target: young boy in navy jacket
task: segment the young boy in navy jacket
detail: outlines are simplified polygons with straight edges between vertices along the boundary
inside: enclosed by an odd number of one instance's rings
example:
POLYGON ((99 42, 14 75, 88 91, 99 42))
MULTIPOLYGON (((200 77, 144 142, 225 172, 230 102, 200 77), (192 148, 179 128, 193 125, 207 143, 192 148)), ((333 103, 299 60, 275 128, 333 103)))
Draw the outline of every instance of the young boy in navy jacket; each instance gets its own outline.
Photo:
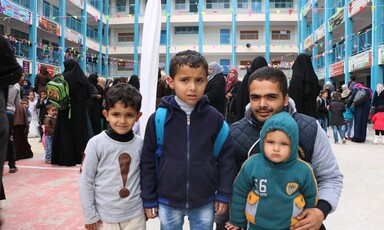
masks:
POLYGON ((141 162, 141 177, 142 197, 147 218, 159 217, 161 224, 161 229, 182 229, 184 216, 188 216, 191 229, 212 229, 215 214, 220 215, 226 211, 231 194, 236 171, 234 155, 233 142, 231 135, 227 136, 218 157, 214 158, 214 142, 224 122, 223 116, 209 104, 204 92, 207 83, 208 67, 206 59, 199 52, 187 50, 177 53, 172 59, 170 65, 170 76, 167 83, 175 92, 175 96, 164 97, 158 107, 166 107, 167 112, 164 124, 164 130, 162 156, 158 161, 154 155, 158 147, 156 136, 155 113, 149 118, 146 129, 141 162))

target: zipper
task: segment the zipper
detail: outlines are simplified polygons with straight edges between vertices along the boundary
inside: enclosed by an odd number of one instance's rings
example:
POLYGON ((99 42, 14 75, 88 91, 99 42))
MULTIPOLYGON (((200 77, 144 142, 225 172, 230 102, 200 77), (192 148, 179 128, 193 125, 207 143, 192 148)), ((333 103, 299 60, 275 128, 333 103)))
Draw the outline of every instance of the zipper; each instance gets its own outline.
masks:
POLYGON ((190 115, 187 115, 187 175, 186 192, 186 207, 188 210, 189 206, 189 179, 190 157, 190 144, 189 139, 190 121, 190 115))

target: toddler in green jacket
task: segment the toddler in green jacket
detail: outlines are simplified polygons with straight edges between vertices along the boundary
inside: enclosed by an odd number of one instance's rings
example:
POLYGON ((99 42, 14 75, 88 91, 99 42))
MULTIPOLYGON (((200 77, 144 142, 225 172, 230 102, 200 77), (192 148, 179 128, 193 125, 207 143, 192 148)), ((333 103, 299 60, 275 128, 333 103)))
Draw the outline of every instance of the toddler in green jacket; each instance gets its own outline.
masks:
POLYGON ((261 131, 260 142, 260 146, 261 152, 250 157, 243 165, 235 181, 233 191, 230 207, 230 219, 226 226, 227 229, 233 230, 241 228, 252 229, 288 229, 297 222, 296 217, 306 208, 312 208, 316 206, 317 200, 317 183, 311 166, 307 163, 298 158, 298 129, 297 124, 290 114, 285 112, 281 112, 274 115, 265 122, 261 131))

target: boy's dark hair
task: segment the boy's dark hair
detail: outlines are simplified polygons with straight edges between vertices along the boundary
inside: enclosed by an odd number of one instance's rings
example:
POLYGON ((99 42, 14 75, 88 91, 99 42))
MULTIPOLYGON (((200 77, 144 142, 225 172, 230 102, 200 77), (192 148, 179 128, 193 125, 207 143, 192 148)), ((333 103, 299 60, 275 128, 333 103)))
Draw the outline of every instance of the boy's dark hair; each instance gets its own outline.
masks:
POLYGON ((109 109, 114 107, 116 103, 120 102, 124 104, 125 108, 129 106, 134 108, 137 112, 140 112, 142 100, 142 96, 138 90, 133 86, 129 84, 123 83, 119 83, 109 88, 107 92, 105 98, 106 108, 107 112, 109 109))
POLYGON ((170 76, 173 80, 178 70, 181 66, 186 65, 190 67, 191 68, 198 68, 203 67, 204 70, 206 74, 207 77, 208 75, 208 64, 204 56, 202 56, 199 52, 190 50, 187 50, 179 52, 174 56, 173 56, 170 62, 170 76))
POLYGON ((341 94, 338 92, 333 92, 332 97, 333 100, 335 101, 339 101, 341 98, 341 94))
POLYGON ((26 102, 29 106, 29 99, 25 98, 23 98, 22 97, 21 102, 26 102))
POLYGON ((323 95, 325 93, 329 93, 328 90, 324 89, 320 91, 320 94, 323 95))
POLYGON ((249 85, 251 85, 251 82, 255 80, 261 81, 264 80, 271 81, 275 83, 277 82, 279 86, 280 91, 282 92, 284 98, 287 94, 288 90, 287 81, 287 79, 285 75, 281 70, 274 68, 266 66, 259 69, 252 73, 249 79, 249 85))
POLYGON ((356 76, 350 76, 350 78, 352 81, 356 81, 356 76))
POLYGON ((384 112, 384 105, 381 105, 377 107, 377 112, 384 112))
POLYGON ((46 110, 48 111, 53 108, 55 108, 55 106, 51 104, 49 104, 45 106, 46 110))

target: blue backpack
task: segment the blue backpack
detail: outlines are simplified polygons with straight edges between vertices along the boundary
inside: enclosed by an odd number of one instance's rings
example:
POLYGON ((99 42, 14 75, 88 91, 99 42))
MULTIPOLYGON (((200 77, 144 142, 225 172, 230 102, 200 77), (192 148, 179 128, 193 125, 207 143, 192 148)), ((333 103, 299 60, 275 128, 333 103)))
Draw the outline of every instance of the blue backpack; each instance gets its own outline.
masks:
MULTIPOLYGON (((157 145, 158 147, 155 153, 156 163, 156 176, 157 178, 158 168, 158 162, 161 157, 162 157, 163 153, 164 129, 164 125, 167 112, 167 108, 161 107, 160 107, 156 110, 155 117, 156 139, 157 145)), ((229 127, 226 121, 223 121, 223 124, 216 138, 214 145, 214 155, 215 159, 217 159, 220 153, 220 151, 229 133, 229 127)))

